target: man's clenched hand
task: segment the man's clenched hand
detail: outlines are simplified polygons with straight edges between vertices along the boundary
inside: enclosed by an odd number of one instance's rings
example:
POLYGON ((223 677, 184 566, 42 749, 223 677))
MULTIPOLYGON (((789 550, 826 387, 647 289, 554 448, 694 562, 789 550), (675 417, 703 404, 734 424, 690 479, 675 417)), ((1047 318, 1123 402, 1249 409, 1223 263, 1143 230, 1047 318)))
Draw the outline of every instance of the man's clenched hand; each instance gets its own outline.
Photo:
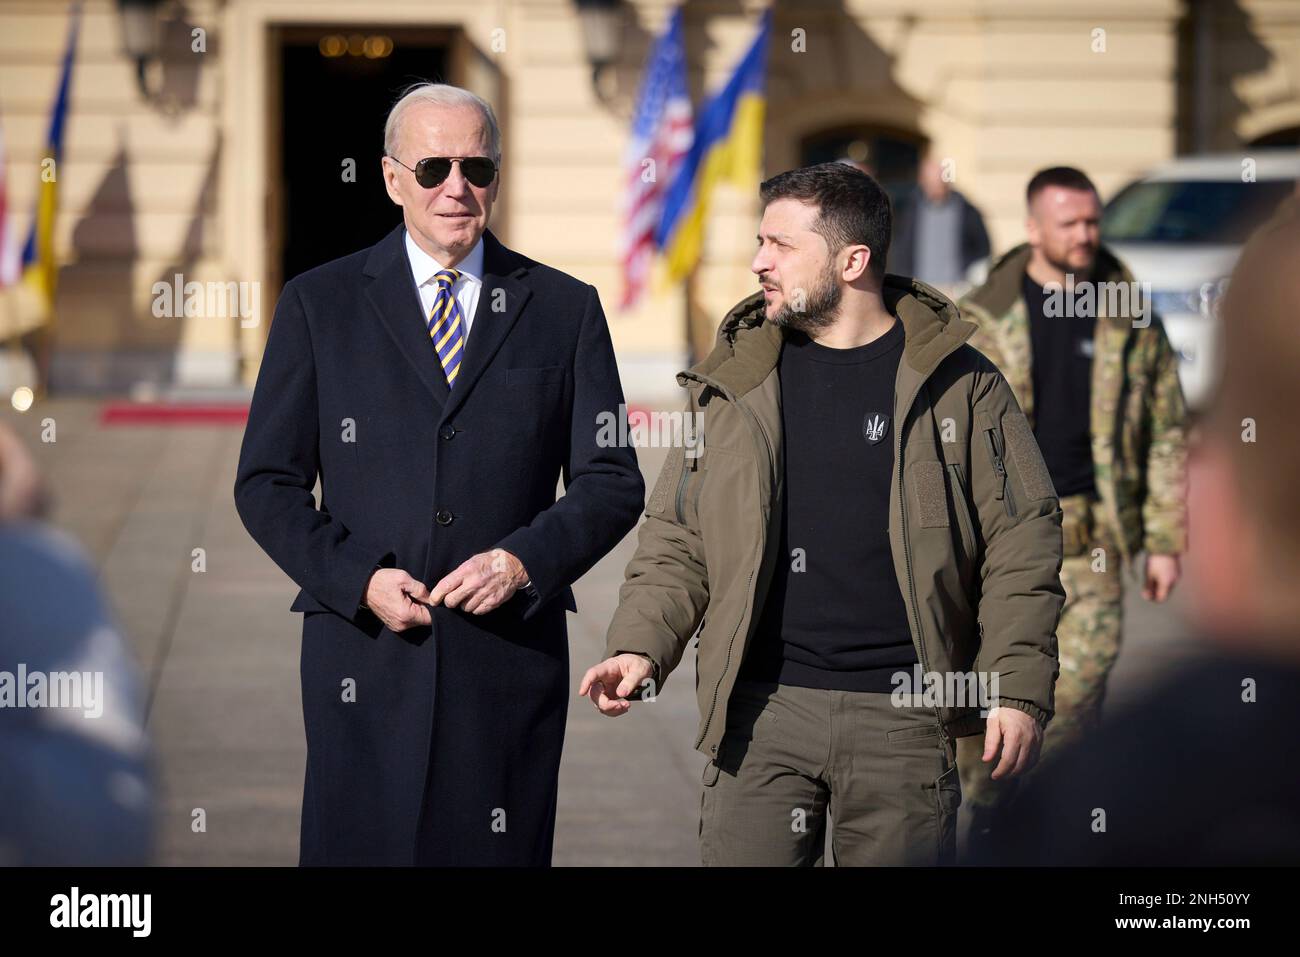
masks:
POLYGON ((431 624, 431 611, 424 603, 429 600, 429 589, 402 569, 380 568, 373 573, 367 586, 365 604, 392 632, 400 632, 414 626, 431 624))

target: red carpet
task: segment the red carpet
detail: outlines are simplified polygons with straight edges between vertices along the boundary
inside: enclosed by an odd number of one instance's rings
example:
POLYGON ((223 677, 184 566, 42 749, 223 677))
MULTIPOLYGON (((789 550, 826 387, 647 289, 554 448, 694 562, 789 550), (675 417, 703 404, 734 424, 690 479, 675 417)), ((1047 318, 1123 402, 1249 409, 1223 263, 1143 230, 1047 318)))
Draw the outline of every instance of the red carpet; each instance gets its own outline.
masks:
POLYGON ((249 407, 245 404, 148 403, 125 401, 109 401, 101 407, 99 421, 102 426, 151 425, 175 425, 180 426, 203 425, 243 425, 247 419, 249 407))

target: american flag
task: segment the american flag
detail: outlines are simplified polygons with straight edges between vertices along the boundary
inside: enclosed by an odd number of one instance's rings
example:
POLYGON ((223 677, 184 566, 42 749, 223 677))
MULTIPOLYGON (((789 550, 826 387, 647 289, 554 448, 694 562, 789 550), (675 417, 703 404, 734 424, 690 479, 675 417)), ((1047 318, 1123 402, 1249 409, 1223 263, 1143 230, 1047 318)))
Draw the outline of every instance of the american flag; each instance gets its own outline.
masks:
POLYGON ((631 137, 625 159, 626 190, 623 209, 624 225, 621 247, 624 286, 619 308, 628 310, 639 300, 646 287, 655 249, 654 237, 661 217, 664 196, 692 142, 693 132, 692 112, 686 82, 686 69, 681 8, 676 8, 662 36, 656 41, 648 60, 638 99, 631 137))

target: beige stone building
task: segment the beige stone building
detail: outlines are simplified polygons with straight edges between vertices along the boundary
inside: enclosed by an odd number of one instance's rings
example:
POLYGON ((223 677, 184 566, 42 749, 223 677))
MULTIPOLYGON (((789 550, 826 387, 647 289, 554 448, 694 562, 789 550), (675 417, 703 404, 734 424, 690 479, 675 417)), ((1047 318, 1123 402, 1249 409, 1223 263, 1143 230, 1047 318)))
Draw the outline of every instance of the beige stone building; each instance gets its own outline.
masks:
MULTIPOLYGON (((630 397, 667 397, 686 353, 686 289, 667 289, 625 316, 617 312, 622 161, 641 64, 672 6, 664 0, 231 0, 136 3, 157 26, 157 49, 139 64, 124 53, 122 2, 86 0, 59 185, 56 251, 63 265, 53 319, 41 341, 52 391, 127 391, 142 383, 196 390, 252 383, 278 291, 286 275, 375 241, 399 219, 379 181, 382 119, 397 90, 418 78, 438 78, 474 89, 496 104, 504 129, 503 185, 493 227, 508 245, 595 284, 602 294, 630 397), (178 277, 233 293, 216 315, 158 315, 159 285, 174 286, 178 277), (595 71, 585 29, 594 6, 612 7, 618 24, 608 64, 595 71)), ((1290 0, 806 0, 780 0, 770 49, 764 173, 863 151, 884 181, 905 183, 919 150, 930 147, 954 164, 957 185, 985 214, 996 251, 1020 240, 1025 179, 1041 166, 1066 162, 1087 169, 1106 196, 1149 166, 1181 153, 1300 142, 1300 4, 1290 0)), ((44 135, 66 38, 69 4, 60 0, 0 0, 0 117, 8 153, 9 204, 18 237, 25 236, 45 150, 44 135)), ((757 207, 755 193, 725 189, 716 196, 704 256, 689 293, 697 343, 706 343, 721 312, 755 287, 749 269, 757 207)), ((690 0, 684 10, 693 101, 720 85, 752 36, 761 3, 748 0, 690 0)), ((13 297, 5 296, 0 334, 15 328, 13 297)))

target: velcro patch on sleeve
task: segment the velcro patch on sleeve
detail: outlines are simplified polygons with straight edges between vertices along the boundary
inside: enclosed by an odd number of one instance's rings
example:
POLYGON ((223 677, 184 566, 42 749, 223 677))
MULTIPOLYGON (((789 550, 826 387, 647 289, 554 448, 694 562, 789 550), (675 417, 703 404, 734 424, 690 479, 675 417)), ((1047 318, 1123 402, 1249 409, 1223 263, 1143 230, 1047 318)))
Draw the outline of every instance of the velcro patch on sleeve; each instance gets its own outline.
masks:
POLYGON ((949 517, 943 463, 936 461, 916 461, 909 467, 909 474, 918 500, 920 526, 926 528, 949 527, 949 517))
POLYGON ((1051 498, 1056 496, 1049 472, 1025 415, 1020 411, 1008 411, 1003 418, 1003 428, 1006 444, 1025 490, 1027 497, 1032 500, 1051 498))
POLYGON ((662 515, 668 508, 676 493, 676 489, 685 465, 683 449, 674 447, 670 452, 664 466, 648 500, 646 508, 647 514, 662 515))

